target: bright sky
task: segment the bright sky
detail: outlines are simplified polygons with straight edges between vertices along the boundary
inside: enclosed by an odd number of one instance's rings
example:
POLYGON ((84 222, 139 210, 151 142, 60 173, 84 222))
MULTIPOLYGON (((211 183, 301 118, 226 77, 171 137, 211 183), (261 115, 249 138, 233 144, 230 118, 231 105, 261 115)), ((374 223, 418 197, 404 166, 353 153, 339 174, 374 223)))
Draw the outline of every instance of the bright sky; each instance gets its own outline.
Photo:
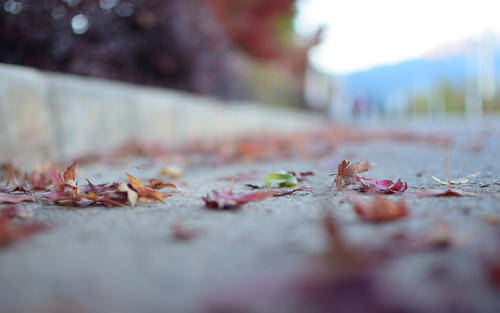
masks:
POLYGON ((298 17, 295 24, 299 34, 310 34, 320 25, 326 25, 328 29, 324 36, 324 42, 311 52, 312 63, 324 71, 334 73, 346 73, 364 69, 379 65, 394 63, 420 56, 441 45, 452 42, 490 30, 500 32, 500 0, 298 0, 298 17))

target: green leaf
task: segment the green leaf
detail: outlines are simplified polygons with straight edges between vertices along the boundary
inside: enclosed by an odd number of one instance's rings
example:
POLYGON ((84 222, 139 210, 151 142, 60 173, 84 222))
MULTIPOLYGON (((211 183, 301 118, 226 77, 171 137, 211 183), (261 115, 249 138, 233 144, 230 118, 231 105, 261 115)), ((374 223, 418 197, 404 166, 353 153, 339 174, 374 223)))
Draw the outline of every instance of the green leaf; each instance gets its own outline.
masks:
POLYGON ((298 185, 298 183, 297 178, 293 175, 286 172, 282 170, 274 173, 272 173, 266 176, 264 180, 264 187, 269 187, 272 185, 277 185, 280 187, 294 187, 298 185))

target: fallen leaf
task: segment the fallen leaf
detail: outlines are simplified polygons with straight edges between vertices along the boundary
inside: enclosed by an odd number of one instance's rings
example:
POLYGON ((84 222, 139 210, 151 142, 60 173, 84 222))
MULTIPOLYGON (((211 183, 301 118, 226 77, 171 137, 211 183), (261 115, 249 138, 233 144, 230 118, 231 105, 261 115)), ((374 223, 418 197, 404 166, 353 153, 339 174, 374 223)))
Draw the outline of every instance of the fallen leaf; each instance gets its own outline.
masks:
POLYGON ((336 176, 330 187, 331 191, 334 183, 339 191, 344 187, 350 185, 364 178, 356 174, 368 171, 376 165, 375 163, 366 161, 353 163, 351 164, 349 161, 343 160, 338 167, 337 173, 332 174, 329 176, 336 176))
POLYGON ((408 216, 408 210, 405 202, 402 200, 395 202, 381 196, 375 195, 371 201, 366 201, 356 196, 350 196, 349 201, 353 204, 353 208, 356 214, 363 220, 371 222, 381 222, 397 220, 408 216))
POLYGON ((273 195, 274 191, 271 190, 247 193, 234 193, 232 183, 225 188, 220 191, 213 190, 212 195, 208 194, 201 199, 205 202, 207 207, 217 209, 231 209, 236 208, 248 202, 259 201, 263 200, 273 195))
POLYGON ((28 202, 33 200, 31 196, 25 195, 16 195, 12 194, 0 193, 0 204, 14 204, 22 202, 28 202))
POLYGON ((139 197, 140 202, 141 201, 145 201, 146 199, 154 201, 158 201, 163 202, 163 199, 169 196, 169 195, 154 190, 146 187, 143 184, 143 183, 138 180, 133 176, 127 173, 126 174, 128 178, 132 189, 136 191, 139 197))
POLYGON ((18 204, 14 204, 16 205, 12 205, 4 207, 0 209, 0 218, 4 218, 11 219, 16 217, 19 218, 26 218, 32 216, 32 213, 26 210, 21 206, 18 204))
POLYGON ((127 198, 131 205, 134 206, 135 206, 139 196, 137 192, 128 187, 129 186, 125 183, 118 184, 117 191, 123 192, 127 194, 127 198))
POLYGON ((402 182, 399 178, 395 184, 392 180, 384 180, 373 179, 367 180, 362 181, 362 185, 359 190, 363 192, 373 193, 377 192, 379 193, 394 194, 398 194, 402 193, 406 191, 408 187, 406 182, 402 182))
POLYGON ((472 192, 466 191, 452 187, 452 183, 450 178, 449 161, 449 157, 447 154, 445 158, 446 160, 446 166, 448 182, 445 184, 448 185, 448 189, 443 190, 441 189, 425 189, 418 194, 419 197, 448 197, 471 196, 476 196, 479 194, 472 192))
POLYGON ((177 240, 184 241, 188 241, 193 239, 201 234, 201 232, 187 227, 183 224, 179 222, 177 222, 170 225, 172 236, 177 240))
POLYGON ((41 231, 47 230, 49 227, 43 223, 37 222, 21 223, 15 222, 5 218, 0 218, 0 246, 6 246, 11 244, 16 241, 27 237, 41 231))
POLYGON ((63 174, 63 178, 65 182, 72 181, 76 181, 75 168, 77 162, 75 161, 65 170, 63 174))
POLYGON ((278 197, 283 196, 290 195, 296 192, 301 191, 307 191, 312 193, 312 188, 307 186, 303 186, 288 190, 278 190, 274 191, 273 196, 274 197, 278 197))
POLYGON ((476 173, 471 174, 464 177, 458 178, 453 180, 452 178, 448 183, 448 181, 444 181, 434 176, 431 176, 431 179, 432 178, 439 183, 444 185, 448 185, 452 184, 455 185, 464 184, 468 182, 471 177, 474 177, 480 174, 480 172, 476 172, 476 173))
POLYGON ((280 187, 294 187, 298 185, 298 181, 295 175, 288 173, 284 171, 277 171, 279 172, 272 173, 268 175, 264 178, 264 187, 269 187, 273 185, 277 185, 280 187))
POLYGON ((149 182, 148 183, 147 187, 157 190, 162 189, 168 187, 180 190, 182 190, 182 189, 178 183, 172 182, 168 182, 157 179, 151 179, 147 181, 149 182))
POLYGON ((418 195, 420 197, 451 197, 470 196, 478 196, 478 194, 473 192, 466 191, 459 189, 451 187, 448 187, 450 188, 444 190, 440 189, 425 189, 421 191, 418 195))

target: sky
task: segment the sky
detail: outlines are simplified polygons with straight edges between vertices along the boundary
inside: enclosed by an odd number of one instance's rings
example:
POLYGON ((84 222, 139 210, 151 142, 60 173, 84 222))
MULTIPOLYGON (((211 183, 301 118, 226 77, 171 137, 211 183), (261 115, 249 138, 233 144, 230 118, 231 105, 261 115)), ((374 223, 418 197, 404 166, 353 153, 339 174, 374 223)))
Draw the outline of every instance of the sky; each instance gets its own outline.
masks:
POLYGON ((311 51, 311 62, 322 71, 335 74, 343 74, 366 69, 376 66, 396 63, 421 56, 440 46, 451 43, 488 31, 500 32, 500 0, 358 0, 298 0, 298 15, 294 25, 300 35, 309 35, 322 24, 326 26, 323 43, 311 51))

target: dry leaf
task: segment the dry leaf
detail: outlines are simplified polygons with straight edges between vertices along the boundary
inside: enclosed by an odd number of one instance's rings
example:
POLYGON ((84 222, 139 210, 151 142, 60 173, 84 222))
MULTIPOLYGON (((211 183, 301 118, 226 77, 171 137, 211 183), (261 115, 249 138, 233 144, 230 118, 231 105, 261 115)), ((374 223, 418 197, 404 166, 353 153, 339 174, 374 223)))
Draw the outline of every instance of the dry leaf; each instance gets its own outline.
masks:
POLYGON ((14 204, 22 202, 27 202, 32 201, 32 197, 31 197, 27 195, 16 195, 12 194, 0 193, 0 204, 14 204))
POLYGON ((337 173, 329 175, 332 176, 336 175, 336 176, 330 187, 331 191, 334 183, 339 191, 344 187, 352 184, 364 178, 356 174, 361 173, 368 171, 376 165, 375 163, 366 161, 353 163, 351 164, 349 161, 343 160, 338 167, 337 173))
POLYGON ((275 191, 270 190, 266 191, 253 192, 249 193, 234 193, 232 183, 227 186, 227 187, 220 191, 213 190, 212 195, 208 194, 204 197, 201 198, 205 203, 207 207, 211 208, 220 209, 231 209, 236 208, 248 202, 261 201, 273 195, 275 191))
POLYGON ((471 177, 474 177, 480 174, 480 172, 476 172, 476 173, 471 174, 464 177, 458 178, 453 180, 452 178, 448 183, 448 181, 444 181, 434 176, 431 176, 431 179, 432 178, 439 183, 444 185, 448 185, 452 184, 455 185, 464 184, 468 182, 471 177))
POLYGON ((138 197, 138 193, 130 188, 128 186, 126 183, 120 183, 116 189, 121 192, 125 192, 127 194, 127 198, 131 205, 133 206, 137 203, 138 197))
POLYGON ((154 201, 158 201, 163 202, 163 199, 169 196, 169 195, 154 190, 146 187, 138 180, 133 176, 127 173, 126 174, 128 178, 132 189, 136 191, 139 196, 139 200, 141 201, 145 201, 146 199, 154 201))
POLYGON ((449 157, 447 154, 445 158, 446 160, 446 166, 448 182, 445 184, 449 186, 448 189, 443 190, 441 189, 425 189, 418 194, 419 197, 448 197, 471 196, 476 196, 479 194, 472 192, 466 191, 455 188, 451 186, 452 184, 450 177, 449 162, 449 157))
POLYGON ((352 202, 355 213, 361 218, 366 221, 373 222, 380 222, 391 221, 403 218, 408 216, 408 210, 405 202, 402 200, 395 202, 381 196, 375 195, 371 201, 366 201, 356 196, 350 196, 348 201, 352 202))
POLYGON ((394 194, 398 194, 402 193, 406 191, 408 187, 406 182, 402 182, 400 178, 395 184, 392 180, 383 180, 373 179, 371 180, 363 180, 361 185, 360 191, 364 192, 373 193, 377 192, 379 193, 394 194), (369 181, 369 184, 365 183, 369 181))
POLYGON ((18 204, 14 204, 16 205, 12 205, 4 207, 0 209, 0 218, 12 219, 13 218, 27 218, 33 215, 33 213, 28 211, 18 204))
POLYGON ((180 190, 182 190, 182 189, 178 183, 172 182, 168 182, 157 179, 150 179, 149 178, 147 187, 157 190, 162 189, 168 187, 180 190))

